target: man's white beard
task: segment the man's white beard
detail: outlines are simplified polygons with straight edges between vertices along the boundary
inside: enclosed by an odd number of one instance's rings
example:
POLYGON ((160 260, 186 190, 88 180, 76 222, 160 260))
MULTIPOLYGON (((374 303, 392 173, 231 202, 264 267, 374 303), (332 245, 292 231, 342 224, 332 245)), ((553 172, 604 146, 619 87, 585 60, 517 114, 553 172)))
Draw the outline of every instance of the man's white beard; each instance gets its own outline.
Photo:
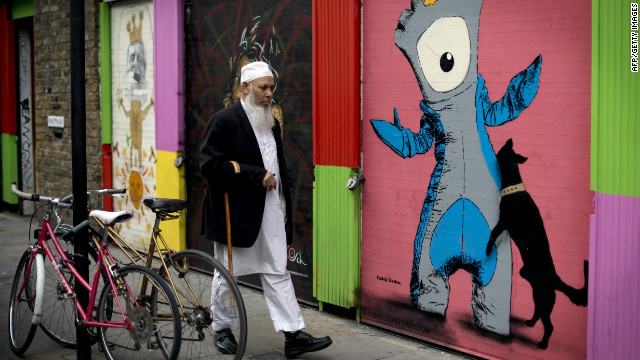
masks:
POLYGON ((250 88, 250 92, 246 99, 244 103, 249 119, 253 126, 261 131, 269 131, 275 125, 275 121, 272 112, 272 108, 270 103, 266 108, 256 104, 254 92, 252 88, 250 88))

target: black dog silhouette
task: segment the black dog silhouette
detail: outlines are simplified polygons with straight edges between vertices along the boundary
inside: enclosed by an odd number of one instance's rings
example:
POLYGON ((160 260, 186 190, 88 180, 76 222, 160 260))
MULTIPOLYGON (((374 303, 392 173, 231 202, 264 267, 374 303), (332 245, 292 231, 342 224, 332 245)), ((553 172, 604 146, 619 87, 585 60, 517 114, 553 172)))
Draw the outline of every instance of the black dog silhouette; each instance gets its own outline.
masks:
POLYGON ((542 219, 538 208, 529 194, 524 188, 518 166, 528 159, 513 150, 513 143, 510 138, 497 154, 497 158, 502 175, 500 213, 499 221, 492 231, 486 251, 488 255, 493 251, 496 239, 503 231, 507 230, 520 252, 524 264, 519 274, 529 282, 532 288, 535 307, 533 317, 525 322, 527 326, 533 327, 540 318, 544 326, 544 336, 538 344, 539 348, 546 349, 553 329, 550 317, 556 298, 556 290, 563 292, 575 305, 587 306, 588 261, 584 262, 585 286, 581 289, 576 289, 564 283, 557 275, 550 252, 549 243, 542 219))

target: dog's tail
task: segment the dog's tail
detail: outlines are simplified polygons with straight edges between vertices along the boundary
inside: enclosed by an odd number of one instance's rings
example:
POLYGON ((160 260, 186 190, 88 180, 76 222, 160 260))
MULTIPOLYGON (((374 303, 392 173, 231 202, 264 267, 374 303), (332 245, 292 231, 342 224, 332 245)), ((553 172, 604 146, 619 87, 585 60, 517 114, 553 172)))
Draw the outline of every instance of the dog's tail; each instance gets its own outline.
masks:
POLYGON ((565 283, 556 275, 556 288, 560 291, 564 293, 571 301, 573 303, 579 306, 586 306, 588 299, 588 281, 589 263, 586 259, 584 262, 584 272, 585 282, 583 288, 579 289, 576 289, 570 286, 565 283))

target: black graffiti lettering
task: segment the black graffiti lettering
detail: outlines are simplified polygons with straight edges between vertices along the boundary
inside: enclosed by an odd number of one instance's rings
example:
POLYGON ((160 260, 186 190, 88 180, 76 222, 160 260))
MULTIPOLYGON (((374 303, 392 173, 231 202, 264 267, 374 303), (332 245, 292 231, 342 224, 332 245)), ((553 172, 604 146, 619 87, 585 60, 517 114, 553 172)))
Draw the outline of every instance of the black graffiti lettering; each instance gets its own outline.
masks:
POLYGON ((21 122, 22 130, 21 135, 21 163, 23 171, 23 182, 26 184, 30 184, 33 177, 33 169, 31 149, 32 149, 31 109, 30 107, 29 98, 26 98, 20 102, 21 114, 22 121, 21 122))
POLYGON ((30 123, 31 121, 31 110, 28 98, 26 98, 20 102, 21 108, 21 113, 23 121, 23 123, 30 123))
POLYGON ((376 320, 392 325, 396 326, 405 330, 411 330, 427 334, 431 334, 431 330, 427 327, 417 323, 398 318, 385 314, 372 310, 368 308, 363 308, 363 315, 372 319, 376 320))
POLYGON ((400 281, 385 277, 377 275, 376 278, 377 280, 386 282, 392 284, 401 285, 401 283, 400 281))

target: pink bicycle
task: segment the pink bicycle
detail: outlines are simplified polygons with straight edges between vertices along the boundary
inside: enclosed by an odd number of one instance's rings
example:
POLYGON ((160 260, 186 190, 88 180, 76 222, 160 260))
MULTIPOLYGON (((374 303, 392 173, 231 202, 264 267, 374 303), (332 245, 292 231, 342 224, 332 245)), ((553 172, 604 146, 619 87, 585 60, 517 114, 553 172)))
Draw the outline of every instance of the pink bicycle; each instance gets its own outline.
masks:
MULTIPOLYGON (((23 354, 32 342, 37 326, 41 323, 45 281, 45 266, 53 267, 64 287, 57 295, 72 302, 76 308, 75 322, 78 327, 86 328, 93 337, 100 340, 101 349, 108 359, 176 359, 180 351, 181 339, 181 321, 175 296, 166 282, 154 270, 136 265, 121 266, 109 251, 109 230, 114 224, 128 221, 133 215, 128 211, 112 212, 94 210, 90 215, 101 220, 105 225, 101 241, 93 239, 93 248, 97 250, 95 274, 91 284, 77 273, 75 260, 62 247, 50 223, 51 217, 60 208, 72 208, 71 204, 66 203, 60 199, 20 192, 12 183, 12 191, 22 199, 47 203, 47 210, 37 242, 29 245, 19 262, 12 286, 9 307, 9 334, 12 351, 18 355, 23 354), (76 301, 73 282, 81 284, 90 294, 86 309, 76 301), (95 307, 100 279, 105 282, 98 303, 95 307), (48 245, 49 240, 53 245, 54 252, 48 245)), ((69 238, 82 228, 88 226, 87 220, 64 234, 61 238, 69 238)))

